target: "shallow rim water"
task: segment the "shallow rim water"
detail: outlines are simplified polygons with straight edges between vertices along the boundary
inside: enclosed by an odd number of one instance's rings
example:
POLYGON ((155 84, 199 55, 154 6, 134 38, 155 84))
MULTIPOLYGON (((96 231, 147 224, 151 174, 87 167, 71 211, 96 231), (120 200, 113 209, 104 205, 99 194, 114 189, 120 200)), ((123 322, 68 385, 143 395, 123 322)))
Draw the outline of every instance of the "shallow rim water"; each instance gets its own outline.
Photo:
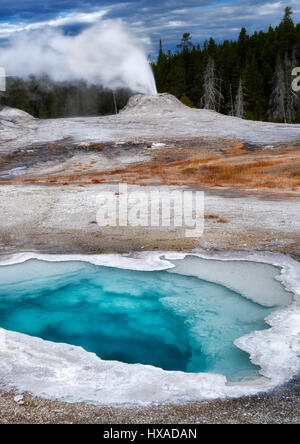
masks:
POLYGON ((286 256, 274 254, 240 254, 228 253, 218 256, 200 252, 175 253, 165 252, 145 252, 130 255, 102 255, 94 256, 70 255, 62 256, 21 253, 2 260, 1 265, 19 263, 33 258, 51 261, 82 260, 97 264, 122 268, 146 270, 169 269, 173 267, 172 262, 188 256, 198 256, 206 259, 260 262, 274 265, 282 269, 280 280, 289 291, 293 291, 293 300, 287 307, 273 312, 267 319, 270 329, 251 333, 236 340, 235 344, 250 354, 251 361, 260 366, 262 377, 240 383, 227 383, 225 376, 205 373, 193 374, 177 372, 169 372, 139 364, 133 365, 116 362, 102 361, 94 355, 76 347, 52 343, 20 334, 1 330, 0 351, 2 357, 0 365, 1 387, 8 389, 13 387, 19 390, 26 390, 36 395, 70 401, 83 401, 104 404, 123 404, 209 399, 227 396, 240 396, 270 389, 287 381, 300 370, 300 352, 299 263, 286 256), (80 380, 86 380, 85 389, 81 388, 80 380), (23 368, 27 369, 25 377, 23 368), (43 372, 43 379, 39 376, 43 372))

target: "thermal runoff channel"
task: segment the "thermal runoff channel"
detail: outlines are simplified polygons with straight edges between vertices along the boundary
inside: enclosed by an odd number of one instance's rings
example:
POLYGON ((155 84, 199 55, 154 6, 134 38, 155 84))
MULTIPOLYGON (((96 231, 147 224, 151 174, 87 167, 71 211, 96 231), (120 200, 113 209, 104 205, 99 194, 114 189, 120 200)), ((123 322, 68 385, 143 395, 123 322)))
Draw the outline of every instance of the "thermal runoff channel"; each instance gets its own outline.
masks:
POLYGON ((23 263, 0 267, 0 326, 5 329, 20 332, 47 340, 81 346, 88 351, 96 353, 101 359, 151 365, 167 370, 175 370, 187 372, 211 372, 224 374, 230 381, 257 376, 258 369, 249 361, 249 356, 234 345, 234 340, 254 330, 267 329, 264 319, 273 309, 251 301, 224 286, 194 277, 163 271, 144 272, 97 266, 82 262, 49 262, 33 259, 23 263))

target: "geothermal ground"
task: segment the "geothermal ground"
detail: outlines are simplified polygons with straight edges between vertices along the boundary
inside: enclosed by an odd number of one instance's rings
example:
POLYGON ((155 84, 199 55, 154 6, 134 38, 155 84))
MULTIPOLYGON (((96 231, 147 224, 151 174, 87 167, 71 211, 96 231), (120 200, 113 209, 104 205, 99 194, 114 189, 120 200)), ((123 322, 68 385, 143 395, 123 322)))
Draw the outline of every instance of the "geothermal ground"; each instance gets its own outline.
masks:
POLYGON ((0 182, 1 186, 0 245, 2 253, 34 250, 56 253, 91 253, 126 252, 142 250, 176 250, 196 248, 246 250, 250 248, 290 253, 297 257, 299 251, 300 169, 300 125, 281 125, 246 121, 221 115, 211 111, 187 108, 169 94, 153 96, 135 96, 118 116, 79 119, 38 120, 20 111, 6 108, 0 112, 0 182), (130 184, 130 190, 143 189, 185 189, 205 191, 205 233, 199 241, 184 237, 182 229, 108 228, 100 229, 96 223, 97 197, 102 190, 114 190, 117 196, 119 182, 130 184))
MULTIPOLYGON (((18 252, 33 251, 51 253, 129 253, 133 251, 174 250, 180 251, 193 249, 221 251, 268 251, 288 254, 299 260, 300 254, 300 199, 300 125, 287 125, 246 121, 209 111, 187 108, 170 95, 164 94, 155 96, 135 96, 118 116, 46 120, 38 120, 19 110, 4 108, 0 113, 0 251, 3 257, 18 252), (101 228, 96 224, 97 198, 101 191, 113 190, 117 197, 119 182, 129 184, 131 190, 184 189, 205 191, 205 232, 200 239, 185 238, 183 228, 101 228)), ((281 417, 278 411, 278 398, 286 422, 297 422, 299 407, 299 384, 297 380, 285 388, 265 397, 185 405, 174 408, 160 406, 150 410, 138 408, 132 415, 136 422, 146 417, 154 422, 228 422, 227 414, 235 422, 280 422, 281 417), (266 401, 268 409, 263 409, 266 401)), ((105 409, 97 411, 84 405, 68 405, 26 397, 24 405, 15 407, 12 395, 3 393, 0 399, 2 407, 1 421, 36 422, 42 419, 40 407, 51 416, 50 422, 60 421, 89 422, 129 421, 128 411, 105 409)))

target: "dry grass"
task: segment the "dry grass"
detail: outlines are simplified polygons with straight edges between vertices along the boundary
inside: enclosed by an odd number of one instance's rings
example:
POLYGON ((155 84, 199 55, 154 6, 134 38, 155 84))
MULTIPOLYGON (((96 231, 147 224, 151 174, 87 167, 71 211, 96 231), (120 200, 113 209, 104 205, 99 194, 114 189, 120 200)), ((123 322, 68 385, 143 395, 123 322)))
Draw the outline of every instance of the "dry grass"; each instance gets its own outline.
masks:
POLYGON ((202 182, 211 186, 237 186, 241 185, 246 188, 270 188, 295 189, 300 186, 300 171, 295 168, 295 160, 299 162, 299 160, 294 158, 284 159, 279 159, 274 158, 267 160, 253 160, 244 162, 237 162, 234 164, 227 162, 219 162, 213 165, 207 165, 207 171, 202 172, 201 177, 202 182))
POLYGON ((217 215, 208 214, 210 215, 205 215, 205 220, 212 220, 219 223, 228 223, 228 220, 217 215))

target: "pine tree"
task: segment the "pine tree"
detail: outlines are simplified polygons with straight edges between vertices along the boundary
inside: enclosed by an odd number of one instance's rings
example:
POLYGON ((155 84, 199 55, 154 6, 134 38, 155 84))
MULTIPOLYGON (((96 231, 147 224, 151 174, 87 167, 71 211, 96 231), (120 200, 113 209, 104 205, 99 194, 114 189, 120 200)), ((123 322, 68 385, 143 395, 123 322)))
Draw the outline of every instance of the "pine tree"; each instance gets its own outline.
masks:
POLYGON ((180 99, 181 102, 185 105, 192 108, 194 107, 192 101, 185 95, 183 95, 180 99))
POLYGON ((262 120, 264 117, 265 100, 263 84, 263 77, 257 61, 254 50, 248 52, 247 57, 246 65, 243 74, 244 87, 245 91, 245 95, 247 102, 247 108, 246 117, 253 120, 262 120))
POLYGON ((168 57, 164 54, 163 49, 162 40, 160 40, 159 49, 159 53, 158 57, 157 62, 156 64, 152 66, 156 82, 156 84, 158 92, 164 92, 167 90, 167 86, 166 81, 167 83, 168 69, 168 57))
POLYGON ((188 49, 192 47, 193 45, 191 41, 191 39, 192 37, 190 33, 184 33, 181 40, 180 44, 177 45, 177 48, 186 49, 188 49))
POLYGON ((292 17, 293 12, 290 7, 286 7, 284 15, 280 24, 278 27, 279 45, 279 50, 282 57, 287 52, 290 56, 296 42, 295 26, 292 17))
POLYGON ((247 34, 246 28, 242 27, 240 32, 237 44, 237 49, 238 55, 240 59, 242 65, 243 65, 246 59, 247 50, 249 42, 249 37, 247 34))
POLYGON ((160 38, 159 49, 159 56, 160 58, 163 54, 162 40, 160 38))
POLYGON ((181 58, 179 53, 175 57, 172 62, 172 66, 168 74, 166 81, 167 87, 167 91, 179 98, 185 94, 187 88, 186 83, 186 73, 185 68, 182 57, 181 58))

